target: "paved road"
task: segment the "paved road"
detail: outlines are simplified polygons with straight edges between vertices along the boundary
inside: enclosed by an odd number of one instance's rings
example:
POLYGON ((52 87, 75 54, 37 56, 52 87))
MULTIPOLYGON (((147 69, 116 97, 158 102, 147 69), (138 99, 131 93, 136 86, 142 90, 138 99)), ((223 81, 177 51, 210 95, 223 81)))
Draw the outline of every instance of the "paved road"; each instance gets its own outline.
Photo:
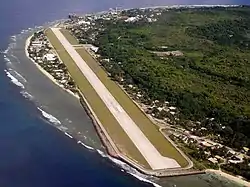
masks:
POLYGON ((142 132, 132 119, 130 117, 120 105, 99 79, 77 52, 60 31, 58 28, 52 28, 52 30, 63 46, 68 53, 70 55, 89 82, 96 91, 99 96, 119 123, 129 137, 141 153, 152 168, 153 169, 159 169, 176 168, 180 166, 174 159, 163 157, 142 132))

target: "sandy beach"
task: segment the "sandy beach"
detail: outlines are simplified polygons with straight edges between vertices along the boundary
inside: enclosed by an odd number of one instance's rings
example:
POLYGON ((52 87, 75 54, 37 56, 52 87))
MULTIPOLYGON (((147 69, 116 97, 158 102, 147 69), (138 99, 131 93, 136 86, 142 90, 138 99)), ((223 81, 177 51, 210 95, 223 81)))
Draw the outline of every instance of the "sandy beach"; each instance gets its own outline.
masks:
POLYGON ((209 173, 213 173, 220 176, 224 177, 241 185, 248 187, 250 186, 250 182, 248 182, 243 179, 242 178, 231 175, 220 170, 207 169, 206 172, 209 173))
POLYGON ((30 41, 33 36, 32 34, 30 37, 28 37, 25 43, 25 53, 28 59, 30 59, 42 73, 48 77, 52 82, 64 90, 78 99, 80 99, 80 97, 76 94, 75 94, 71 91, 67 89, 65 89, 62 85, 58 83, 56 79, 50 74, 46 71, 38 64, 31 58, 29 56, 28 51, 28 47, 30 43, 30 41))

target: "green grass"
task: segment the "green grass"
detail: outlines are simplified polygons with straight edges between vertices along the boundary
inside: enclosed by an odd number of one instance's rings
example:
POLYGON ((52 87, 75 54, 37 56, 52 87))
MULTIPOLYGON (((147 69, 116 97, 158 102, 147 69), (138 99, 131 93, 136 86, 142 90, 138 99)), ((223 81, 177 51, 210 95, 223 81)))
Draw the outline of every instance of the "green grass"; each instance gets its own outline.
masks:
POLYGON ((66 38, 70 43, 70 44, 75 45, 79 45, 79 44, 76 38, 69 33, 66 29, 60 29, 61 32, 66 38))
MULTIPOLYGON (((95 43, 101 48, 99 52, 105 58, 111 59, 110 62, 105 62, 105 67, 109 67, 111 73, 114 71, 113 65, 120 62, 116 69, 117 73, 129 78, 124 80, 128 82, 133 81, 135 85, 152 100, 158 100, 162 102, 167 101, 172 105, 178 107, 178 112, 176 116, 180 119, 182 125, 188 127, 188 120, 200 121, 202 126, 206 126, 207 121, 206 118, 214 118, 213 124, 222 124, 229 126, 233 129, 233 134, 241 133, 244 140, 244 146, 249 145, 250 139, 249 123, 250 115, 250 62, 250 55, 249 51, 250 41, 247 33, 250 33, 250 7, 239 7, 237 8, 202 9, 171 10, 163 12, 157 21, 149 24, 143 21, 137 24, 131 24, 120 21, 115 22, 111 21, 107 23, 103 27, 105 31, 97 34, 95 43), (170 56, 162 59, 152 54, 148 51, 156 51, 181 50, 185 55, 181 57, 170 56), (167 49, 162 49, 162 46, 167 46, 167 49)), ((221 131, 224 135, 222 141, 240 149, 243 142, 236 138, 234 141, 230 141, 230 135, 221 131)), ((86 38, 79 34, 76 34, 80 39, 86 38)), ((213 128, 211 132, 216 134, 217 129, 213 128)), ((90 36, 91 32, 87 34, 90 36)))
MULTIPOLYGON (((148 118, 134 103, 124 92, 116 83, 109 78, 107 74, 84 48, 80 49, 77 49, 77 51, 102 82, 106 87, 119 103, 125 110, 138 126, 150 141, 157 149, 163 156, 169 157, 175 159, 183 168, 189 164, 186 160, 174 147, 159 131, 158 127, 151 122, 148 118)), ((64 30, 64 34, 67 39, 74 41, 74 39, 70 39, 70 33, 65 31, 64 30)))
POLYGON ((50 29, 46 31, 46 34, 55 49, 60 57, 67 67, 72 77, 78 86, 80 90, 88 102, 102 124, 110 136, 121 152, 128 156, 130 158, 136 161, 146 168, 151 168, 147 162, 120 126, 98 95, 79 69, 73 60, 64 48, 51 30, 50 29))

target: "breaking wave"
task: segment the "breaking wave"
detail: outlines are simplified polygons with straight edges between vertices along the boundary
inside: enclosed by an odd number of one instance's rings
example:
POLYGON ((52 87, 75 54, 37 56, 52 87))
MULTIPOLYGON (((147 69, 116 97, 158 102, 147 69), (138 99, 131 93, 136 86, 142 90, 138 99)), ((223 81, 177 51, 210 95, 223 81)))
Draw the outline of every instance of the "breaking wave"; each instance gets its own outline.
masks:
POLYGON ((10 59, 5 55, 4 54, 4 59, 6 62, 10 62, 10 59))
POLYGON ((107 154, 106 154, 102 151, 98 149, 97 150, 97 151, 102 157, 107 158, 117 165, 121 168, 122 168, 121 171, 124 172, 124 171, 129 174, 141 181, 152 184, 153 185, 156 187, 161 187, 160 185, 148 179, 151 178, 152 180, 152 177, 150 177, 139 172, 137 170, 126 163, 118 159, 114 158, 107 154))
POLYGON ((27 33, 29 31, 27 30, 23 30, 22 29, 21 34, 27 33))
POLYGON ((11 68, 8 68, 8 71, 16 75, 16 77, 20 78, 22 82, 26 83, 27 81, 21 74, 11 68))
POLYGON ((14 55, 12 54, 10 54, 11 57, 15 59, 17 63, 20 63, 19 59, 14 55))
POLYGON ((50 114, 41 109, 42 108, 37 107, 38 109, 47 120, 52 123, 56 125, 61 125, 61 123, 57 118, 50 114))
POLYGON ((11 60, 5 55, 4 56, 4 60, 8 66, 9 65, 11 64, 11 60))
POLYGON ((72 137, 69 133, 65 132, 64 133, 65 135, 72 139, 73 139, 73 135, 72 137))
MULTIPOLYGON (((149 178, 153 179, 152 178, 139 172, 135 169, 126 163, 118 159, 114 158, 109 155, 98 149, 94 149, 94 148, 85 144, 81 141, 77 141, 77 143, 82 145, 84 147, 89 150, 94 150, 98 152, 98 154, 105 158, 107 158, 115 164, 120 167, 122 172, 125 172, 136 178, 141 181, 154 185, 156 187, 161 187, 161 186, 149 180, 149 178)), ((41 113, 44 118, 55 125, 56 125, 56 128, 63 132, 67 136, 73 140, 73 136, 66 132, 68 128, 62 125, 61 121, 57 119, 57 118, 38 107, 37 108, 41 113)), ((9 69, 9 72, 8 70, 4 70, 6 74, 10 79, 12 83, 23 89, 25 88, 25 86, 19 81, 27 82, 27 81, 21 74, 16 71, 9 69), (14 76, 19 77, 20 81, 16 78, 14 76)), ((5 51, 1 51, 4 55, 4 59, 7 63, 11 64, 11 60, 6 56, 10 56, 17 59, 19 63, 19 60, 12 54, 8 54, 12 52, 11 51, 16 45, 17 36, 11 36, 10 40, 11 39, 13 43, 10 43, 8 47, 5 51)), ((20 93, 26 98, 31 100, 34 98, 31 94, 24 90, 22 90, 20 93)), ((27 33, 33 30, 30 27, 29 29, 21 31, 21 34, 27 33)), ((35 28, 41 29, 43 27, 39 26, 35 28)))
POLYGON ((133 173, 129 173, 128 171, 128 173, 136 178, 141 181, 152 184, 153 185, 156 187, 163 187, 158 184, 153 182, 138 175, 133 173))
POLYGON ((18 77, 22 79, 22 81, 26 83, 27 81, 21 74, 14 70, 13 71, 18 77))
POLYGON ((0 53, 7 54, 9 52, 10 48, 10 46, 4 51, 0 53))
POLYGON ((9 77, 12 83, 19 87, 23 89, 25 88, 23 84, 22 83, 18 81, 18 79, 13 76, 9 71, 5 70, 4 70, 7 76, 8 77, 9 77))
POLYGON ((76 143, 80 144, 86 148, 90 150, 94 150, 94 148, 83 143, 84 142, 79 141, 76 143))
POLYGON ((59 130, 64 132, 68 130, 68 128, 62 125, 58 126, 57 129, 59 129, 59 130))
POLYGON ((10 37, 12 41, 16 42, 16 35, 14 35, 10 37))
POLYGON ((20 92, 22 95, 23 96, 27 99, 31 100, 35 99, 34 98, 31 94, 26 91, 24 91, 24 90, 20 92))
POLYGON ((98 149, 97 150, 97 151, 101 156, 105 158, 109 156, 102 151, 98 149))

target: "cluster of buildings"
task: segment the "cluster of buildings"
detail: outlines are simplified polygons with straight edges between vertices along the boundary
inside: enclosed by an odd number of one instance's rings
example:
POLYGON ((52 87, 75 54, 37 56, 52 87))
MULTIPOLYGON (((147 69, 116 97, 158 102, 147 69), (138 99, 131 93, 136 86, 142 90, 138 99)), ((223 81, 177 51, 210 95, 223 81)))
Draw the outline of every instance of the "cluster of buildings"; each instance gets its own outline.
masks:
POLYGON ((75 23, 73 24, 84 25, 95 25, 94 21, 100 20, 104 20, 108 21, 113 20, 122 20, 125 22, 130 22, 134 23, 134 22, 142 20, 150 22, 154 22, 158 20, 156 19, 161 15, 164 10, 164 8, 150 8, 146 9, 142 8, 137 8, 139 9, 130 9, 126 10, 110 9, 109 11, 98 13, 100 14, 91 14, 82 16, 70 15, 69 17, 71 20, 70 24, 75 23))
POLYGON ((135 23, 140 21, 152 23, 150 22, 156 22, 164 9, 160 8, 156 9, 151 8, 153 9, 142 9, 120 10, 115 10, 111 9, 110 11, 97 14, 91 14, 82 16, 70 15, 69 16, 70 20, 66 21, 63 25, 70 30, 78 38, 83 39, 79 42, 83 43, 94 42, 98 33, 104 29, 103 24, 107 21, 123 21, 129 23, 135 23))
MULTIPOLYGON (((123 21, 127 22, 132 23, 143 20, 149 22, 149 23, 154 22, 158 21, 157 20, 157 17, 156 19, 154 14, 150 14, 152 15, 148 15, 150 16, 148 17, 144 15, 137 15, 133 17, 129 17, 123 21)), ((160 15, 159 13, 158 15, 160 15)))
POLYGON ((157 100, 153 101, 151 105, 147 106, 146 113, 150 114, 151 116, 160 120, 162 120, 168 123, 172 123, 170 122, 176 120, 178 121, 179 119, 175 117, 178 112, 176 107, 169 105, 171 104, 167 101, 163 102, 157 100))
POLYGON ((39 31, 34 34, 30 40, 30 42, 27 49, 28 54, 31 59, 40 66, 51 75, 52 75, 59 85, 66 89, 70 90, 75 93, 77 92, 76 87, 73 80, 69 74, 66 67, 63 63, 57 56, 57 55, 50 44, 43 31, 39 31))
POLYGON ((172 139, 174 139, 183 143, 188 147, 189 147, 202 154, 201 158, 206 162, 209 162, 215 165, 228 164, 238 164, 242 163, 246 160, 249 160, 250 158, 247 154, 249 150, 246 146, 239 152, 235 151, 231 148, 205 138, 206 137, 202 137, 191 135, 189 131, 182 131, 184 132, 176 131, 172 131, 172 139))
MULTIPOLYGON (((169 124, 167 125, 175 124, 176 121, 179 121, 178 114, 179 112, 177 108, 173 106, 171 106, 171 103, 167 101, 151 100, 149 98, 145 97, 145 94, 133 84, 129 84, 127 85, 123 85, 126 91, 140 106, 143 111, 158 124, 169 124)), ((122 78, 120 82, 124 81, 122 78)), ((104 60, 108 60, 110 59, 106 59, 104 60)))
MULTIPOLYGON (((118 9, 93 15, 86 15, 82 17, 71 15, 69 21, 65 23, 65 27, 71 31, 79 40, 82 43, 89 45, 89 47, 86 47, 94 57, 100 59, 100 61, 108 62, 113 59, 102 59, 98 52, 98 47, 89 44, 94 44, 97 36, 99 32, 104 30, 106 21, 123 21, 129 24, 136 23, 141 21, 150 23, 157 21, 159 17, 166 9, 162 8, 146 8, 147 9, 116 10, 118 9)), ((194 150, 200 151, 204 156, 204 161, 217 165, 226 164, 239 164, 244 162, 244 160, 249 159, 246 153, 249 152, 249 148, 245 148, 240 152, 234 151, 233 149, 205 138, 207 129, 198 125, 197 127, 193 127, 187 131, 174 131, 170 132, 174 140, 180 141, 190 147, 194 148, 194 150), (220 152, 220 155, 215 153, 220 152)), ((179 121, 177 108, 172 106, 169 102, 162 102, 155 100, 157 101, 149 101, 147 105, 142 105, 146 102, 139 102, 143 110, 150 116, 158 122, 158 120, 169 125, 174 124, 179 121)), ((145 100, 145 96, 137 87, 132 84, 123 85, 126 90, 135 100, 140 101, 145 100)), ((167 52, 152 52, 162 57, 167 56, 183 56, 184 54, 180 51, 169 51, 167 52)), ((123 78, 118 82, 124 82, 123 78)), ((167 46, 162 46, 162 48, 167 48, 167 46)))
MULTIPOLYGON (((103 12, 99 14, 92 14, 83 16, 69 15, 70 20, 69 20, 64 23, 64 27, 71 31, 72 34, 77 38, 80 43, 84 44, 85 48, 90 52, 93 57, 98 58, 100 62, 105 61, 109 62, 112 59, 102 59, 98 53, 98 48, 93 45, 99 32, 104 30, 105 26, 104 27, 105 21, 123 21, 127 23, 135 23, 140 21, 147 22, 155 22, 165 9, 161 8, 148 8, 146 9, 143 8, 139 9, 122 10, 112 9, 107 12, 103 12)), ((149 106, 144 109, 149 114, 154 118, 168 122, 174 121, 172 119, 179 120, 175 117, 177 112, 176 107, 171 107, 168 102, 162 103, 158 101, 152 101, 149 106)), ((130 84, 126 85, 127 91, 131 91, 132 95, 131 95, 135 100, 139 101, 144 99, 143 93, 137 90, 134 85, 130 84)), ((124 81, 123 77, 119 82, 123 82, 124 81)))

